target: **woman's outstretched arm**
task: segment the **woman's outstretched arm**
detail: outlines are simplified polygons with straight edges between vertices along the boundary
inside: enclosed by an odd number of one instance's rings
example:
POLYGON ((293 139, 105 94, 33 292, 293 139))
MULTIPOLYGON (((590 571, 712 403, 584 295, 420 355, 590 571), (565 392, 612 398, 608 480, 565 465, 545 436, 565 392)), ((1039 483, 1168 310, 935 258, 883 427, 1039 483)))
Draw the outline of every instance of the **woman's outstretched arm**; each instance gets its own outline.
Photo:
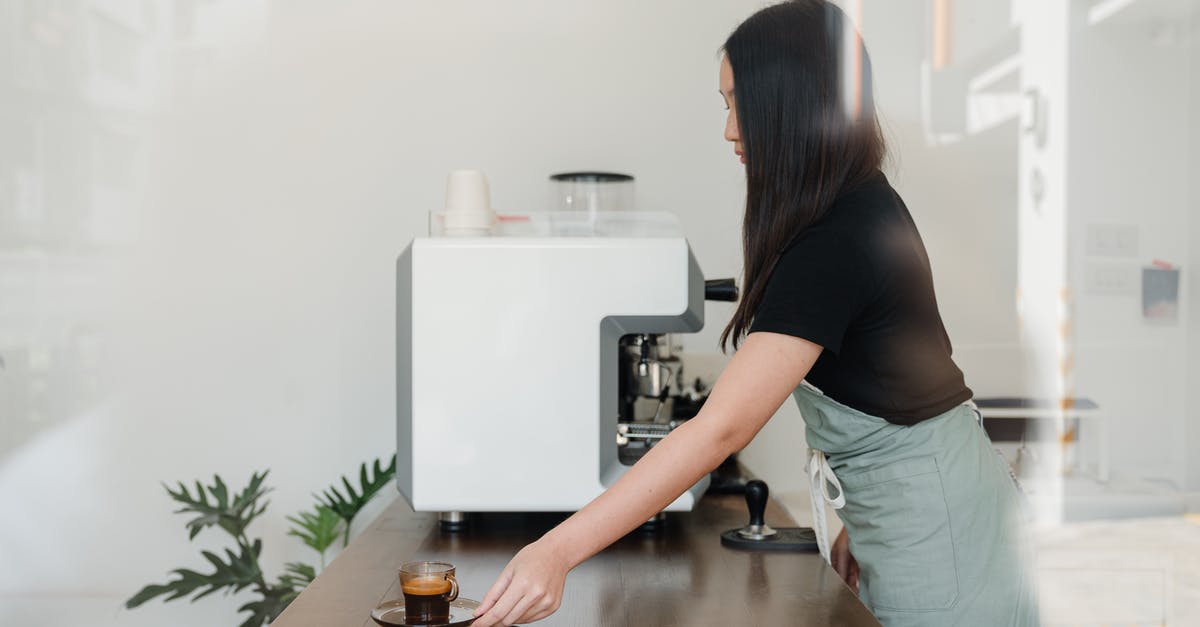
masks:
POLYGON ((522 549, 505 568, 478 608, 476 627, 531 622, 546 617, 559 608, 567 572, 658 513, 730 455, 746 446, 805 377, 823 348, 808 341, 787 335, 757 332, 749 335, 718 379, 699 414, 671 432, 604 493, 535 542, 522 549))

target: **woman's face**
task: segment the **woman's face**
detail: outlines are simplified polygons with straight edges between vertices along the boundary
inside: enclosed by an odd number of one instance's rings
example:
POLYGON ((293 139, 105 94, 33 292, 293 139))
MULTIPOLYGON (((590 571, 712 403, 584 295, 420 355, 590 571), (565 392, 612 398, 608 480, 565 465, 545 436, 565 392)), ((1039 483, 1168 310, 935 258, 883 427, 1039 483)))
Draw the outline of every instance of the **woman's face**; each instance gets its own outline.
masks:
POLYGON ((719 77, 719 90, 725 102, 728 112, 724 134, 724 138, 734 144, 735 152, 743 164, 746 162, 738 128, 736 105, 734 98, 734 91, 733 72, 727 56, 723 56, 721 61, 719 77))

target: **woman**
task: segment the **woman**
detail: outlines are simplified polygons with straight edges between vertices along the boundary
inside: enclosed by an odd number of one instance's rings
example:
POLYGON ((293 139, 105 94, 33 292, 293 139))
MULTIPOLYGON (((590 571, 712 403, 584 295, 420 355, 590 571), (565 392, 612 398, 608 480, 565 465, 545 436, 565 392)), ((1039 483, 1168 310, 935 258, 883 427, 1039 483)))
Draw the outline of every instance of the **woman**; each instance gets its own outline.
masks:
POLYGON ((725 43, 719 85, 729 110, 725 134, 746 166, 747 195, 743 227, 744 295, 721 339, 738 348, 699 414, 672 432, 602 495, 515 556, 484 598, 476 627, 532 622, 557 610, 567 572, 661 510, 733 452, 741 450, 791 394, 805 419, 816 505, 833 504, 845 526, 831 548, 823 541, 821 550, 884 625, 1035 625, 1038 619, 1021 558, 1017 489, 975 418, 969 389, 951 358, 951 346, 938 313, 928 258, 909 212, 879 170, 885 151, 871 97, 869 62, 860 41, 840 9, 822 0, 798 0, 762 9, 739 26, 725 43))

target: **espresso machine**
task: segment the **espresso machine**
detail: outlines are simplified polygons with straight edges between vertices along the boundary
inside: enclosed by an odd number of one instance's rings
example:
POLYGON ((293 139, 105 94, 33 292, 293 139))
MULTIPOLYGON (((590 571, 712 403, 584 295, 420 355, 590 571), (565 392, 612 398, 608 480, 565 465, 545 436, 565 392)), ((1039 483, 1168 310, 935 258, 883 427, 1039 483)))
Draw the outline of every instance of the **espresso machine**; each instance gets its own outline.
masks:
MULTIPOLYGON (((547 212, 499 215, 491 211, 486 181, 479 172, 455 172, 448 183, 446 211, 431 213, 429 236, 415 238, 397 259, 396 286, 397 394, 397 488, 414 510, 441 512, 444 528, 456 528, 468 512, 576 511, 613 484, 654 442, 697 411, 708 391, 701 380, 686 381, 674 334, 693 333, 703 328, 705 294, 715 299, 737 299, 732 280, 706 283, 675 216, 661 212, 559 208, 547 212)), ((709 485, 706 477, 667 506, 666 511, 690 510, 709 485)))

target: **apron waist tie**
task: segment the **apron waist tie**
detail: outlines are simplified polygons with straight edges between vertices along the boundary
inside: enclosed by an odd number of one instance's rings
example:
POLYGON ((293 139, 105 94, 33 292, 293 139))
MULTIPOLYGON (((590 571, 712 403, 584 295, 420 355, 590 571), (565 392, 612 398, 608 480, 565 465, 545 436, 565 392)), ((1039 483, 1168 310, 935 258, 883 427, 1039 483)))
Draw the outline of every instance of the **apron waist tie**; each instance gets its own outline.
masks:
POLYGON ((826 511, 825 507, 827 503, 835 509, 841 509, 845 504, 844 492, 839 481, 829 465, 824 452, 810 448, 808 458, 808 472, 810 480, 810 497, 813 519, 813 527, 820 553, 827 563, 831 564, 830 547, 826 522, 826 511), (837 491, 836 497, 831 496, 829 491, 830 485, 837 491))
POLYGON ((977 405, 972 398, 961 404, 971 409, 970 410, 974 413, 976 420, 980 427, 984 426, 983 425, 983 419, 982 414, 977 405))

